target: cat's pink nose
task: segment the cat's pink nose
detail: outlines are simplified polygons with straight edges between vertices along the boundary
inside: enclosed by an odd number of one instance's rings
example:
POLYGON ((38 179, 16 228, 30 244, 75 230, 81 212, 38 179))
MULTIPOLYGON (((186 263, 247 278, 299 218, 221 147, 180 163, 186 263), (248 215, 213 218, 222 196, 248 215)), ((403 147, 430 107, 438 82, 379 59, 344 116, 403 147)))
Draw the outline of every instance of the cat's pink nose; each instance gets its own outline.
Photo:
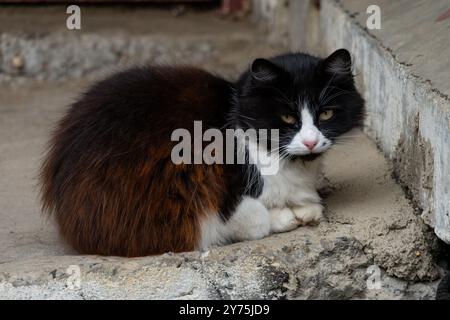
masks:
POLYGON ((318 142, 318 140, 307 140, 303 141, 303 143, 311 152, 317 144, 318 142))

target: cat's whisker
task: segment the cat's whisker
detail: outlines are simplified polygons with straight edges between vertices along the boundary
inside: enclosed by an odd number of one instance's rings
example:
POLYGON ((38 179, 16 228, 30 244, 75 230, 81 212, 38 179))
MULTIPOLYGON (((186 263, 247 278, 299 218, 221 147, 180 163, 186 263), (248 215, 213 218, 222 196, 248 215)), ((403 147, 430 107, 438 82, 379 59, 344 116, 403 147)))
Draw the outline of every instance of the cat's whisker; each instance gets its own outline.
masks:
POLYGON ((256 121, 256 119, 251 117, 246 116, 241 114, 237 114, 238 117, 244 118, 250 120, 256 121))
POLYGON ((335 99, 340 96, 347 94, 351 94, 353 93, 343 92, 339 92, 335 94, 325 98, 327 99, 320 104, 325 105, 332 100, 335 99))
POLYGON ((337 149, 335 150, 341 150, 346 151, 355 150, 355 148, 354 144, 353 144, 338 143, 333 146, 333 147, 337 149))
MULTIPOLYGON (((340 91, 338 92, 347 92, 348 94, 352 94, 352 92, 347 90, 342 89, 336 86, 332 86, 330 85, 334 79, 334 77, 336 74, 335 72, 327 84, 324 90, 323 89, 319 96, 319 103, 322 105, 324 105, 330 101, 332 99, 329 99, 327 95, 328 89, 336 89, 340 91)), ((353 81, 353 78, 341 82, 341 86, 343 84, 347 84, 348 82, 353 81)))
POLYGON ((327 83, 325 87, 321 92, 319 96, 319 101, 321 102, 323 97, 324 97, 326 93, 327 95, 327 91, 330 85, 334 79, 336 75, 336 74, 335 72, 327 83))

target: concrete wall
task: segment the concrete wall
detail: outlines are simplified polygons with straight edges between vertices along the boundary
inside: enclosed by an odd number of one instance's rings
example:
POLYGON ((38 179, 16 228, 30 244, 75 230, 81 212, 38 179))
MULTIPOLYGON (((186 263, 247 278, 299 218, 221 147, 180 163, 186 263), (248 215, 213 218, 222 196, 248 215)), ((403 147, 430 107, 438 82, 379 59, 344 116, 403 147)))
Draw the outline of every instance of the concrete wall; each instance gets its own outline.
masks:
POLYGON ((445 1, 409 1, 405 2, 369 1, 346 1, 322 0, 318 9, 314 1, 303 1, 290 1, 288 24, 292 49, 310 52, 323 55, 342 47, 349 49, 354 56, 358 84, 363 92, 367 103, 366 131, 376 142, 393 164, 395 176, 417 205, 426 223, 433 227, 438 237, 450 244, 450 103, 448 93, 450 89, 450 36, 449 30, 450 21, 439 24, 433 19, 449 8, 445 1), (366 27, 366 9, 368 5, 377 3, 381 6, 382 30, 370 32, 366 27))

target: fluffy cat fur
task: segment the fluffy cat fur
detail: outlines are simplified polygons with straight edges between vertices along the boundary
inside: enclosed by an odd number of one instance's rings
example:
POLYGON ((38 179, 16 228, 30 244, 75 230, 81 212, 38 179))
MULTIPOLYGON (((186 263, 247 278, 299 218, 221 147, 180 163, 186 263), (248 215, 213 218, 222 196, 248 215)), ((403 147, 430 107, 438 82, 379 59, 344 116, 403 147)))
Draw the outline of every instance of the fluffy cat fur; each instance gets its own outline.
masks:
MULTIPOLYGON (((257 58, 235 84, 194 67, 149 66, 131 69, 117 74, 95 84, 71 106, 53 133, 41 172, 43 208, 56 219, 62 237, 80 253, 134 257, 169 252, 189 251, 241 240, 259 239, 272 233, 292 230, 300 225, 318 222, 322 216, 322 205, 316 189, 317 174, 320 166, 320 155, 332 146, 339 136, 362 123, 364 102, 355 87, 351 70, 351 57, 347 50, 341 49, 324 59, 300 53, 281 55, 268 60, 257 58), (263 176, 256 164, 174 164, 171 160, 171 151, 176 142, 171 141, 171 134, 175 129, 184 128, 192 132, 194 120, 201 120, 204 128, 280 129, 280 169, 276 175, 263 176)), ((267 150, 260 150, 261 156, 272 156, 270 145, 267 150)), ((258 145, 259 140, 250 142, 258 145)))

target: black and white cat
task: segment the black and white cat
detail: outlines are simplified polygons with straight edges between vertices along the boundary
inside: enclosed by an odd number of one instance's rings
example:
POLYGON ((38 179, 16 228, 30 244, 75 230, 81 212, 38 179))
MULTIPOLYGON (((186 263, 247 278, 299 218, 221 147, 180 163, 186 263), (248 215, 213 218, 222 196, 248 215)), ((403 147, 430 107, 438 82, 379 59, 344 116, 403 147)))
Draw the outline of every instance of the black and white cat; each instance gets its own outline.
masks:
POLYGON ((44 209, 54 214, 63 237, 80 252, 94 254, 135 256, 202 249, 235 241, 259 239, 272 233, 288 231, 302 225, 320 222, 323 208, 316 189, 321 155, 332 146, 339 136, 362 124, 365 103, 355 87, 350 53, 343 48, 324 59, 300 53, 282 55, 269 59, 256 59, 234 84, 196 68, 184 67, 152 66, 132 69, 115 75, 94 85, 71 107, 54 132, 42 171, 42 196, 44 209), (261 148, 260 136, 247 144, 248 158, 267 158, 278 162, 280 168, 275 174, 263 175, 257 161, 241 164, 176 164, 170 159, 174 144, 170 136, 176 129, 183 128, 193 133, 195 121, 201 121, 206 128, 227 129, 276 129, 279 133, 277 151, 270 142, 267 148, 261 148))
MULTIPOLYGON (((364 101, 356 90, 353 81, 351 57, 347 50, 340 49, 324 60, 304 54, 290 54, 279 56, 269 60, 259 59, 254 61, 249 72, 242 75, 238 83, 237 96, 231 115, 233 124, 238 128, 248 129, 276 128, 280 130, 280 148, 282 157, 274 160, 279 162, 279 169, 276 175, 267 175, 259 174, 257 180, 252 182, 253 186, 258 185, 260 190, 257 197, 250 195, 243 198, 226 224, 213 215, 202 224, 202 248, 207 248, 210 244, 225 243, 231 238, 240 240, 259 239, 273 233, 289 231, 301 225, 318 223, 322 217, 323 208, 317 190, 319 176, 321 172, 321 160, 319 156, 329 149, 340 135, 362 124, 364 109, 364 101)), ((256 145, 252 148, 255 158, 270 158, 270 152, 258 149, 256 145)))

